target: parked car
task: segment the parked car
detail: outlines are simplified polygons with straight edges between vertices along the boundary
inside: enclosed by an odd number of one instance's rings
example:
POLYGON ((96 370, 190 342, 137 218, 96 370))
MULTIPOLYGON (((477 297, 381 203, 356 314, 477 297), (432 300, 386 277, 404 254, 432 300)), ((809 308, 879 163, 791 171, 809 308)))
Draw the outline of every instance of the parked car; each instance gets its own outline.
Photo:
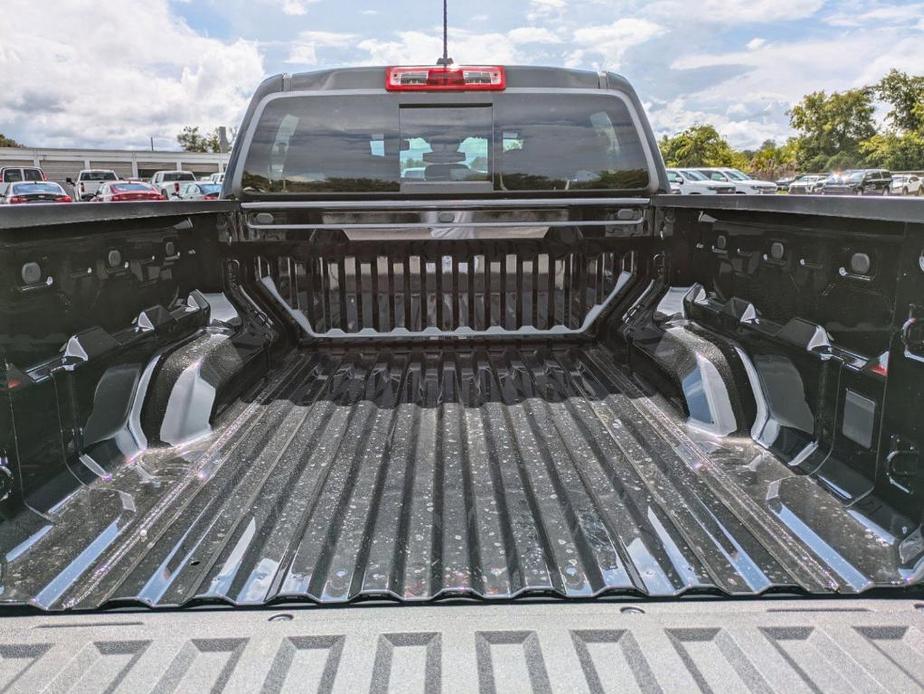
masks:
POLYGON ((894 195, 924 195, 924 180, 919 176, 915 174, 893 174, 890 193, 894 195))
POLYGON ((799 178, 799 176, 785 176, 774 182, 777 186, 778 190, 788 190, 791 184, 799 178))
POLYGON ((86 169, 79 172, 76 180, 67 177, 66 182, 74 186, 74 199, 81 201, 87 201, 94 197, 102 183, 108 181, 115 181, 119 178, 115 171, 103 169, 86 169))
POLYGON ((149 201, 163 200, 167 199, 154 186, 146 182, 119 180, 120 181, 105 182, 100 186, 92 201, 97 202, 149 201))
POLYGON ((799 177, 789 185, 788 190, 789 194, 817 194, 822 191, 827 176, 819 174, 808 174, 799 177))
POLYGON ((58 183, 50 181, 21 181, 9 184, 5 190, 0 193, 0 204, 55 203, 69 203, 73 200, 58 183))
POLYGON ((6 188, 13 182, 32 181, 44 181, 48 179, 42 168, 36 167, 6 166, 8 167, 0 167, 0 194, 3 194, 6 188))
POLYGON ((680 194, 695 195, 722 194, 732 194, 736 192, 736 187, 732 184, 712 181, 699 172, 675 169, 667 169, 667 176, 673 192, 680 194))
POLYGON ((778 191, 775 183, 757 180, 734 168, 722 167, 718 168, 695 168, 711 180, 734 185, 738 194, 774 194, 778 191))
POLYGON ((181 183, 178 191, 171 195, 171 199, 188 200, 216 200, 220 196, 222 184, 207 182, 188 182, 186 183, 181 183))
POLYGON ((196 175, 190 171, 174 170, 157 171, 151 178, 150 183, 163 195, 168 198, 172 197, 178 193, 181 182, 196 182, 196 175))
POLYGON ((822 191, 823 195, 889 195, 891 191, 891 185, 892 177, 889 171, 881 169, 856 169, 833 174, 826 179, 822 191))

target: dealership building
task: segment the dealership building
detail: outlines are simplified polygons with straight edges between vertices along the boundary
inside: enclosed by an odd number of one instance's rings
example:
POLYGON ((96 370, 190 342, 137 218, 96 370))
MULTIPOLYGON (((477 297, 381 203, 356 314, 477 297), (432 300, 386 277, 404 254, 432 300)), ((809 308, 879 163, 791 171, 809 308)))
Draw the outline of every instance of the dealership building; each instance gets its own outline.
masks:
POLYGON ((64 184, 66 178, 75 178, 80 169, 112 169, 122 178, 150 178, 157 170, 184 170, 193 172, 200 178, 210 174, 224 171, 229 157, 228 153, 205 153, 178 151, 144 151, 112 150, 0 147, 0 166, 37 166, 43 169, 48 179, 64 184))

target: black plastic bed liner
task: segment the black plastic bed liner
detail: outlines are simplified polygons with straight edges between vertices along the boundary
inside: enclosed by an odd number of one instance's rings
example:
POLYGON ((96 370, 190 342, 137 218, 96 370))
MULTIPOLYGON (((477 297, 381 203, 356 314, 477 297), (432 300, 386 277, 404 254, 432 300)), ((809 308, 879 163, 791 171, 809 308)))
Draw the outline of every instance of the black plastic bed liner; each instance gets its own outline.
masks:
POLYGON ((156 449, 74 494, 46 519, 3 524, 5 560, 0 601, 30 603, 44 608, 95 607, 126 601, 169 607, 206 599, 249 605, 291 599, 331 604, 374 597, 416 602, 451 596, 506 598, 530 595, 584 598, 604 594, 669 596, 691 591, 749 595, 771 590, 848 593, 905 583, 896 547, 854 518, 810 478, 797 475, 748 439, 720 439, 689 429, 667 404, 651 394, 602 346, 576 345, 380 352, 371 347, 294 354, 258 394, 226 411, 212 437, 182 449, 156 449))

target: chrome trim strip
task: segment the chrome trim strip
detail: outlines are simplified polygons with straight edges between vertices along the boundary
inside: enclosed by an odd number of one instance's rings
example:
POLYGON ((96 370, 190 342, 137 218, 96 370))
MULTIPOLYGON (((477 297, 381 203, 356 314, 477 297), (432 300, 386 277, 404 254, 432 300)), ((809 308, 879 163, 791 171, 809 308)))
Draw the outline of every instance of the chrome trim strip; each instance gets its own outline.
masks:
POLYGON ((643 224, 644 220, 624 221, 619 220, 605 221, 586 221, 573 220, 569 221, 495 222, 405 223, 363 223, 357 224, 349 223, 291 224, 266 225, 262 224, 247 224, 248 229, 255 231, 306 230, 323 230, 327 229, 342 230, 377 229, 432 229, 447 228, 458 229, 491 227, 495 228, 578 227, 637 226, 643 224))
POLYGON ((414 210, 425 209, 447 210, 454 209, 562 207, 599 206, 647 206, 650 202, 650 198, 602 198, 483 199, 471 200, 361 200, 354 201, 342 200, 243 202, 240 207, 245 210, 327 209, 364 209, 381 210, 404 209, 414 210))

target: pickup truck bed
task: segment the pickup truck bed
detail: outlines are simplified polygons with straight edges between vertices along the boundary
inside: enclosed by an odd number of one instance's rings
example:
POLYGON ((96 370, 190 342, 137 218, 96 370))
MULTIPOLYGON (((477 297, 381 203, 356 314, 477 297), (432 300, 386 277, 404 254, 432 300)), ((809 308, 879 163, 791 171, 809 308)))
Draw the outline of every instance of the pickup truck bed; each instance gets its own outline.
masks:
POLYGON ((110 477, 70 499, 35 548, 18 550, 3 599, 19 599, 50 609, 131 602, 170 607, 204 600, 248 604, 295 600, 329 603, 378 598, 407 601, 464 596, 490 599, 523 596, 591 597, 609 593, 668 596, 690 591, 747 595, 769 591, 852 592, 891 584, 897 572, 895 548, 884 544, 808 477, 797 475, 750 439, 723 439, 687 429, 665 401, 623 367, 604 345, 577 343, 540 346, 497 345, 482 349, 450 348, 428 351, 369 348, 303 350, 292 353, 266 386, 237 402, 206 440, 145 453, 110 477))
POLYGON ((921 688, 924 473, 924 200, 767 196, 673 196, 640 100, 625 80, 613 74, 526 67, 468 72, 474 81, 431 94, 414 70, 393 90, 395 71, 367 67, 270 78, 255 93, 231 157, 221 202, 128 203, 4 210, 0 218, 0 608, 11 617, 0 635, 0 689, 296 690, 559 691, 916 691, 921 688))

